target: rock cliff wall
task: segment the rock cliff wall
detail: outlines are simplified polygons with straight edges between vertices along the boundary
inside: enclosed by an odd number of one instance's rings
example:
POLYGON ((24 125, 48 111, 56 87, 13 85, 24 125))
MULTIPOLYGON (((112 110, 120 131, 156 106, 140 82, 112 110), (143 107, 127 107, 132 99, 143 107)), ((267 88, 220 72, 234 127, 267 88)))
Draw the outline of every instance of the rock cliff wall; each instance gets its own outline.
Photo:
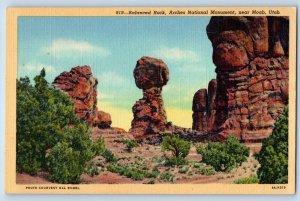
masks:
POLYGON ((211 132, 214 138, 224 139, 230 134, 234 134, 243 141, 259 141, 271 135, 275 120, 288 102, 288 81, 289 65, 288 61, 289 27, 289 23, 288 18, 282 17, 263 17, 212 17, 207 27, 207 34, 212 43, 213 49, 213 61, 216 66, 217 77, 216 81, 211 81, 208 94, 204 88, 200 90, 194 95, 193 110, 193 128, 199 131, 206 131, 211 132))

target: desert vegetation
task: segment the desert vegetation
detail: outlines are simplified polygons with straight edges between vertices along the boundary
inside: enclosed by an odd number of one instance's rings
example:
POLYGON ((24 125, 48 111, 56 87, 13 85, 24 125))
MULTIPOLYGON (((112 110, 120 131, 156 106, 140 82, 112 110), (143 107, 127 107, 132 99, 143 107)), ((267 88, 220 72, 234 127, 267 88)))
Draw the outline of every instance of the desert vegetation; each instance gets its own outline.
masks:
POLYGON ((241 178, 234 181, 235 184, 255 184, 259 183, 259 178, 258 180, 257 176, 251 176, 249 177, 241 178))
POLYGON ((166 162, 165 165, 169 166, 178 165, 182 165, 186 163, 186 161, 184 158, 188 155, 190 148, 190 142, 181 139, 177 136, 165 136, 163 139, 161 146, 163 151, 170 151, 171 153, 171 157, 166 158, 166 162))
POLYGON ((202 162, 203 162, 214 167, 216 171, 230 171, 234 168, 240 166, 242 162, 245 162, 249 156, 249 148, 245 146, 242 145, 239 141, 234 135, 230 135, 226 141, 224 142, 226 143, 218 142, 208 142, 208 144, 200 144, 197 148, 198 153, 202 155, 202 162))
POLYGON ((133 148, 139 146, 139 145, 136 141, 132 140, 125 138, 127 139, 125 139, 122 141, 126 146, 125 150, 128 152, 132 152, 133 148))
POLYGON ((286 107, 281 115, 275 124, 275 127, 271 136, 263 140, 262 147, 261 151, 255 156, 259 162, 261 166, 258 170, 258 177, 261 183, 267 184, 271 184, 276 183, 274 184, 288 183, 288 107, 286 107))
MULTIPOLYGON (((40 74, 34 78, 35 85, 31 84, 28 77, 17 79, 17 159, 16 163, 18 172, 23 172, 34 175, 41 171, 47 171, 49 175, 48 179, 55 182, 62 183, 80 183, 80 177, 84 171, 88 162, 97 155, 103 154, 108 155, 102 138, 94 142, 89 139, 91 134, 88 130, 88 127, 85 122, 79 121, 76 117, 73 103, 68 95, 50 85, 45 78, 46 73, 43 68, 40 74)), ((112 160, 109 155, 108 160, 112 160)))

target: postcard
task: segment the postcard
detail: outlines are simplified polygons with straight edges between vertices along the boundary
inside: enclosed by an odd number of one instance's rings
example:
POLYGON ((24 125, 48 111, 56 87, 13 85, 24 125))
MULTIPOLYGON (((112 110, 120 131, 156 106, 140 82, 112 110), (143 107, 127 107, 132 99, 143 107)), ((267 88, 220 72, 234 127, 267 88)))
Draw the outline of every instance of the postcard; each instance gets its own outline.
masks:
POLYGON ((136 7, 96 8, 7 8, 6 124, 6 193, 21 194, 295 194, 296 105, 296 8, 292 7, 136 7))

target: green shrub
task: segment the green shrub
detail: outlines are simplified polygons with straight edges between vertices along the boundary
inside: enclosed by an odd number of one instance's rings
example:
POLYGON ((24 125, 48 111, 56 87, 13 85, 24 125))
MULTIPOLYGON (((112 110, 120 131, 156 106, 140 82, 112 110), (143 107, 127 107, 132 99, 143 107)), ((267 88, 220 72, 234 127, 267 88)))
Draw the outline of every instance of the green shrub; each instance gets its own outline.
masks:
POLYGON ((123 165, 116 163, 112 163, 114 164, 110 164, 107 168, 107 170, 112 172, 117 173, 126 177, 131 178, 135 180, 143 180, 145 178, 150 178, 153 176, 145 171, 134 168, 131 168, 127 165, 123 165))
POLYGON ((163 140, 161 145, 163 151, 171 151, 172 155, 172 157, 166 159, 165 164, 167 166, 182 165, 186 164, 186 162, 184 158, 188 155, 190 148, 190 142, 180 139, 180 137, 178 136, 168 136, 170 135, 163 137, 163 140))
POLYGON ((164 157, 160 157, 156 156, 158 157, 154 157, 150 160, 154 163, 160 163, 164 161, 164 157))
POLYGON ((96 151, 93 150, 93 142, 89 139, 89 135, 87 131, 88 127, 84 124, 81 124, 74 128, 68 127, 63 130, 64 136, 61 140, 63 141, 58 143, 52 148, 46 159, 47 161, 47 169, 49 172, 49 179, 56 182, 63 183, 79 183, 81 174, 83 173, 87 163, 89 161, 96 155, 96 151))
POLYGON ((63 183, 78 183, 81 175, 88 161, 103 151, 104 142, 100 140, 94 143, 90 140, 90 135, 86 123, 78 120, 76 116, 74 106, 69 95, 49 85, 45 78, 45 72, 43 68, 40 74, 34 78, 35 84, 31 85, 28 77, 17 79, 17 156, 16 164, 18 172, 25 172, 34 175, 40 170, 49 171, 49 179, 56 182, 63 183))
POLYGON ((210 175, 214 175, 216 173, 214 168, 210 166, 205 166, 200 168, 199 167, 198 173, 202 174, 203 175, 209 176, 210 175))
POLYGON ((286 176, 283 176, 275 180, 275 183, 278 184, 287 184, 288 182, 288 175, 284 175, 286 176))
POLYGON ((49 177, 50 180, 58 182, 67 184, 68 183, 79 183, 81 174, 83 173, 85 166, 86 161, 81 159, 80 152, 81 151, 77 151, 72 148, 68 143, 64 142, 63 143, 59 143, 53 147, 51 153, 47 159, 48 163, 48 169, 50 174, 49 177))
POLYGON ((111 150, 107 149, 105 149, 102 155, 105 159, 107 163, 108 162, 116 162, 117 160, 114 154, 111 150))
POLYGON ((124 143, 126 145, 126 149, 124 149, 128 152, 132 152, 132 149, 135 147, 139 146, 139 143, 133 140, 127 139, 125 139, 121 142, 124 143))
POLYGON ((41 148, 39 144, 37 144, 35 140, 17 140, 17 163, 16 161, 17 166, 17 168, 16 166, 18 172, 25 172, 31 175, 33 175, 37 173, 41 168, 42 164, 42 160, 45 160, 43 156, 40 152, 44 151, 42 147, 41 148))
POLYGON ((83 124, 78 124, 77 127, 67 127, 62 130, 63 139, 62 137, 60 142, 64 141, 68 143, 75 150, 80 152, 81 158, 85 161, 89 161, 99 153, 102 151, 97 149, 99 148, 97 147, 102 147, 105 146, 103 141, 99 140, 94 143, 94 142, 90 140, 90 134, 88 131, 88 127, 87 125, 82 123, 83 124), (101 143, 103 144, 100 146, 100 142, 101 143))
POLYGON ((16 161, 17 171, 28 173, 32 175, 36 174, 40 169, 44 169, 46 166, 46 150, 53 147, 62 137, 62 129, 71 124, 75 126, 81 123, 76 118, 74 107, 69 96, 61 91, 57 90, 50 86, 45 79, 45 72, 43 68, 40 75, 34 78, 35 84, 34 86, 31 85, 28 77, 17 79, 17 131, 16 135, 17 141, 17 159, 16 161))
POLYGON ((197 163, 193 163, 193 167, 196 168, 196 172, 197 174, 208 175, 214 175, 216 173, 215 169, 211 166, 204 163, 196 162, 197 163))
POLYGON ((180 168, 178 172, 182 174, 186 174, 188 172, 188 168, 184 167, 182 168, 180 168))
POLYGON ((180 137, 178 136, 172 136, 168 135, 168 136, 163 137, 163 140, 161 146, 162 146, 162 150, 166 151, 170 151, 172 152, 172 156, 177 158, 181 157, 184 158, 188 155, 190 148, 190 142, 180 139, 180 137))
POLYGON ((260 168, 259 168, 257 173, 260 183, 269 184, 275 184, 288 183, 288 124, 288 105, 284 110, 282 114, 276 122, 273 132, 271 136, 263 140, 262 147, 261 151, 254 157, 258 160, 260 164, 260 168))
POLYGON ((235 184, 254 184, 259 183, 259 178, 258 180, 257 176, 249 176, 251 177, 241 178, 234 181, 235 184))
POLYGON ((226 141, 225 143, 219 142, 208 142, 207 146, 200 144, 197 148, 197 152, 202 155, 202 162, 203 162, 214 167, 216 171, 230 171, 235 167, 236 167, 242 164, 241 163, 246 161, 249 156, 249 148, 245 146, 242 145, 239 141, 234 135, 230 135, 226 141))
POLYGON ((147 184, 155 184, 155 180, 151 179, 147 184))
POLYGON ((154 178, 158 178, 160 173, 160 172, 157 166, 155 167, 154 167, 151 173, 151 177, 154 178))
POLYGON ((106 149, 105 146, 104 140, 101 136, 99 139, 92 144, 92 150, 95 154, 96 155, 103 155, 106 149))
POLYGON ((165 172, 161 174, 159 178, 162 180, 165 180, 169 182, 173 182, 174 180, 174 175, 172 175, 172 174, 168 172, 165 172))
POLYGON ((153 171, 152 172, 148 173, 150 172, 146 172, 145 175, 146 178, 158 178, 159 176, 159 172, 153 171))
POLYGON ((166 158, 166 160, 164 164, 166 166, 175 166, 184 165, 188 162, 183 158, 181 157, 174 157, 170 158, 166 158))
POLYGON ((90 163, 86 166, 85 171, 88 175, 92 177, 96 175, 99 175, 100 172, 96 164, 92 162, 90 163))
POLYGON ((200 163, 194 163, 193 167, 198 168, 204 166, 206 164, 200 163))

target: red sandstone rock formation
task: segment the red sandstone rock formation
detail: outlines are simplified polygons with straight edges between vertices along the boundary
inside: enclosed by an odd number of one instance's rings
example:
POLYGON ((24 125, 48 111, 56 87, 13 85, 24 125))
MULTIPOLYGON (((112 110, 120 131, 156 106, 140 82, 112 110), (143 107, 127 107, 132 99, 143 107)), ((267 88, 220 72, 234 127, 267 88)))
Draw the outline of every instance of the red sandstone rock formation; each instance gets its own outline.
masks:
POLYGON ((106 113, 102 111, 98 111, 97 106, 97 87, 98 81, 93 77, 90 66, 79 66, 72 68, 70 72, 64 72, 54 79, 53 85, 62 90, 66 92, 70 95, 72 100, 74 103, 75 111, 78 119, 82 119, 86 121, 89 125, 97 126, 100 128, 109 128, 111 124, 111 119, 110 114, 106 113))
POLYGON ((207 90, 205 89, 199 89, 195 94, 193 98, 193 124, 192 129, 202 131, 207 131, 208 121, 208 114, 207 101, 208 103, 207 96, 207 90))
POLYGON ((154 58, 148 57, 143 57, 138 60, 136 66, 134 70, 134 76, 137 87, 143 90, 143 98, 142 98, 136 102, 132 109, 134 115, 134 119, 132 120, 130 132, 132 132, 135 137, 142 137, 146 134, 156 134, 164 132, 168 129, 167 122, 167 118, 161 94, 163 85, 166 85, 169 79, 169 71, 167 66, 162 60, 154 58))
POLYGON ((112 124, 111 116, 110 114, 103 111, 98 111, 97 110, 96 115, 93 120, 93 126, 97 126, 97 127, 102 129, 109 128, 110 128, 111 122, 112 124))
POLYGON ((193 99, 193 125, 192 129, 199 131, 209 131, 213 129, 213 125, 215 120, 216 110, 215 104, 214 103, 216 95, 216 90, 217 84, 216 80, 212 80, 209 82, 208 93, 206 89, 201 89, 196 92, 193 99))
POLYGON ((195 94, 193 108, 194 114, 194 129, 201 131, 212 131, 217 134, 220 139, 224 139, 230 134, 234 134, 244 141, 258 141, 271 135, 275 120, 288 102, 288 45, 289 41, 288 32, 288 19, 283 17, 263 17, 212 17, 207 29, 207 34, 213 45, 213 61, 216 65, 217 81, 215 100, 211 103, 212 98, 208 101, 209 93, 206 99, 206 108, 202 99, 196 98, 201 94, 205 96, 204 90, 200 90, 195 94), (201 104, 201 109, 194 109, 198 107, 201 104), (209 113, 215 106, 214 112, 209 113), (208 122, 203 122, 204 118, 208 122), (209 123, 212 127, 207 126, 209 123))

